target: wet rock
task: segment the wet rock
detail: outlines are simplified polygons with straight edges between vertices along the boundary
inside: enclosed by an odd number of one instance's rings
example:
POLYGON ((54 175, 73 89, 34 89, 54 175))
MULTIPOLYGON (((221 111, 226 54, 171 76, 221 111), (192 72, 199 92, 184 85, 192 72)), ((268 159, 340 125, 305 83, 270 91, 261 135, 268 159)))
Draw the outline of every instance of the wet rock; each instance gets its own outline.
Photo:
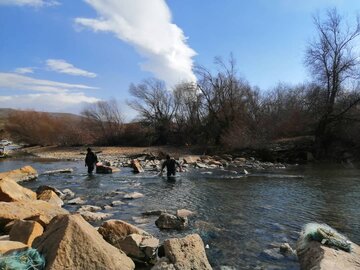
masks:
POLYGON ((11 241, 16 241, 21 242, 29 246, 31 246, 35 238, 42 235, 44 230, 44 229, 39 223, 34 221, 16 220, 11 228, 9 235, 11 241))
POLYGON ((46 175, 51 175, 65 173, 72 173, 73 171, 73 169, 71 168, 65 168, 63 169, 59 169, 46 171, 41 174, 46 175))
POLYGON ((45 185, 42 185, 38 187, 36 191, 37 195, 41 194, 42 192, 46 190, 50 190, 56 193, 56 195, 60 197, 60 199, 63 195, 64 197, 64 193, 57 189, 57 188, 45 185))
POLYGON ((6 202, 23 201, 36 200, 36 193, 28 189, 21 186, 14 181, 10 179, 6 178, 0 180, 0 201, 6 202))
POLYGON ((126 199, 136 199, 144 197, 145 196, 141 193, 137 192, 133 192, 131 193, 125 194, 123 198, 126 199))
POLYGON ((79 205, 84 204, 87 202, 79 197, 76 198, 72 199, 67 202, 67 204, 79 205))
POLYGON ((179 209, 178 211, 177 209, 176 215, 179 217, 186 218, 192 216, 196 215, 194 214, 196 213, 186 209, 179 209))
POLYGON ((89 212, 94 212, 101 211, 102 209, 102 208, 98 206, 88 205, 83 205, 79 208, 78 212, 84 212, 82 211, 89 212))
POLYGON ((194 165, 196 165, 196 167, 201 168, 210 168, 208 166, 203 163, 198 162, 194 165))
POLYGON ((48 224, 53 217, 60 214, 66 214, 69 212, 64 209, 54 206, 44 201, 40 200, 35 201, 7 202, 0 202, 0 231, 4 225, 13 220, 22 219, 30 219, 34 218, 41 217, 41 218, 45 224, 48 224))
POLYGON ((38 174, 36 170, 30 166, 26 166, 19 169, 14 170, 0 173, 0 179, 4 179, 5 178, 10 179, 16 182, 28 181, 35 180, 38 176, 38 174))
POLYGON ((85 269, 89 270, 106 269, 133 270, 135 266, 131 259, 127 257, 124 253, 106 242, 96 230, 79 215, 62 215, 54 218, 48 226, 45 233, 34 241, 33 247, 37 249, 40 253, 44 255, 46 260, 46 269, 56 270, 69 269, 85 269))
POLYGON ((271 260, 277 260, 282 259, 285 257, 280 253, 278 248, 271 248, 269 249, 265 249, 262 253, 262 255, 271 260))
POLYGON ((284 243, 280 245, 279 249, 280 253, 286 256, 296 256, 296 251, 292 249, 292 248, 288 243, 284 243))
POLYGON ((164 245, 165 255, 174 266, 176 270, 185 269, 210 270, 212 268, 208 261, 205 251, 203 242, 201 238, 198 234, 187 235, 185 238, 175 238, 164 241, 164 245))
POLYGON ((112 168, 108 166, 102 165, 96 165, 96 173, 99 174, 111 174, 112 172, 112 168))
POLYGON ((144 170, 141 165, 139 161, 140 160, 134 159, 131 161, 131 165, 133 169, 134 174, 135 173, 140 173, 144 172, 144 170))
POLYGON ((64 205, 64 202, 60 199, 56 193, 51 190, 45 190, 37 196, 38 200, 41 200, 49 202, 49 203, 54 205, 60 207, 64 205))
POLYGON ((23 243, 15 241, 11 241, 5 240, 4 241, 0 241, 0 255, 17 251, 22 251, 28 249, 28 246, 23 243))
POLYGON ((62 191, 63 195, 59 197, 63 200, 69 200, 74 198, 75 197, 75 193, 69 189, 65 189, 62 191))
POLYGON ((111 204, 112 208, 114 206, 124 205, 125 203, 119 200, 115 201, 112 201, 111 204))
POLYGON ((180 230, 185 229, 188 225, 188 219, 186 218, 180 217, 166 213, 164 213, 159 216, 159 217, 155 222, 156 226, 161 229, 173 229, 180 230))
POLYGON ((142 215, 147 216, 159 216, 164 213, 168 213, 167 212, 166 210, 151 210, 149 211, 143 212, 142 215))
POLYGON ((96 212, 84 211, 80 211, 78 212, 86 221, 90 222, 94 222, 104 220, 109 218, 113 216, 113 214, 109 213, 96 212))

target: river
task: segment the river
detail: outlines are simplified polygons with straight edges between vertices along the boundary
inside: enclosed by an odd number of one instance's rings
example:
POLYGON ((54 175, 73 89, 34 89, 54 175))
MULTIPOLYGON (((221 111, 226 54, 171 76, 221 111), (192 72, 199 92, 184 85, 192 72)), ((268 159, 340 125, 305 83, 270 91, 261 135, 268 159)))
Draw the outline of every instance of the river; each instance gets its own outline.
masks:
MULTIPOLYGON (((114 214, 113 218, 125 220, 146 230, 162 240, 171 237, 180 237, 193 232, 199 233, 208 247, 206 251, 210 262, 214 269, 299 269, 297 261, 293 259, 279 256, 273 252, 278 244, 287 242, 294 247, 302 226, 309 222, 326 223, 347 236, 355 243, 360 243, 360 169, 347 169, 339 165, 309 165, 293 166, 283 169, 255 172, 245 176, 234 170, 223 170, 191 169, 177 177, 176 182, 168 182, 166 178, 156 176, 155 172, 134 175, 129 168, 124 168, 119 172, 109 175, 87 175, 83 162, 46 160, 31 158, 24 159, 5 159, 0 162, 0 172, 18 168, 28 164, 37 169, 39 173, 43 171, 69 167, 75 169, 72 174, 40 175, 37 181, 22 184, 27 187, 33 189, 45 184, 61 189, 68 188, 87 200, 87 204, 103 206, 121 198, 121 194, 114 193, 114 191, 139 192, 145 195, 143 198, 132 200, 103 211, 114 214), (190 218, 190 228, 184 231, 160 231, 154 224, 156 217, 143 217, 141 213, 150 210, 166 209, 174 210, 185 208, 197 213, 195 217, 190 218)), ((79 207, 68 205, 64 208, 74 211, 79 207)))

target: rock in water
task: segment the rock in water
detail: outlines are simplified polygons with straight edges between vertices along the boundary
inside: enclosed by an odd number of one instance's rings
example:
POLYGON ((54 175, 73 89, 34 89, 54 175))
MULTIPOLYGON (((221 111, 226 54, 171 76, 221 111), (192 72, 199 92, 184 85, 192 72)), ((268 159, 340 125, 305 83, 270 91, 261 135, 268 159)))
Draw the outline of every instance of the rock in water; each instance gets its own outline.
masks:
POLYGON ((99 174, 111 174, 112 172, 112 168, 108 166, 102 165, 96 165, 96 173, 99 174))
POLYGON ((159 216, 159 217, 155 222, 156 226, 161 229, 173 229, 180 230, 185 229, 188 225, 188 219, 185 217, 181 217, 166 213, 164 213, 159 216))
POLYGON ((1 179, 5 178, 10 179, 16 182, 27 181, 33 180, 37 178, 38 176, 38 174, 36 170, 30 166, 26 166, 19 169, 14 170, 0 173, 0 179, 1 179))
POLYGON ((134 159, 131 161, 131 165, 133 169, 134 173, 140 173, 144 172, 144 170, 141 165, 139 161, 140 160, 134 159))
POLYGON ((67 168, 63 169, 60 169, 48 171, 43 172, 42 174, 45 175, 50 175, 62 173, 72 173, 73 171, 73 169, 71 168, 67 168))
POLYGON ((212 268, 208 261, 205 251, 203 242, 201 238, 198 234, 187 235, 185 238, 175 238, 164 241, 164 245, 165 255, 169 260, 171 264, 173 264, 176 270, 189 269, 204 270, 208 270, 212 269, 212 268))
POLYGON ((93 270, 106 270, 110 269, 127 270, 131 270, 135 268, 134 262, 121 251, 106 242, 98 232, 79 215, 61 215, 54 218, 48 226, 46 232, 40 237, 35 240, 33 245, 39 252, 45 256, 46 264, 46 270, 80 269, 93 270))
POLYGON ((46 201, 56 206, 60 207, 64 205, 64 203, 54 191, 50 190, 44 190, 42 193, 38 194, 37 198, 40 200, 46 201))

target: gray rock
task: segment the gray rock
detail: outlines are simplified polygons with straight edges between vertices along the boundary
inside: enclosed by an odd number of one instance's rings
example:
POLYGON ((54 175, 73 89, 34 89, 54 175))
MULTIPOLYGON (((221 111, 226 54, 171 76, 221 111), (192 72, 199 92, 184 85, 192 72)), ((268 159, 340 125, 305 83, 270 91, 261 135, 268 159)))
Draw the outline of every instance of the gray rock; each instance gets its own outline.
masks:
POLYGON ((159 217, 155 222, 156 226, 161 229, 173 229, 180 230, 185 229, 188 225, 188 219, 185 217, 180 217, 166 213, 164 213, 159 216, 159 217))

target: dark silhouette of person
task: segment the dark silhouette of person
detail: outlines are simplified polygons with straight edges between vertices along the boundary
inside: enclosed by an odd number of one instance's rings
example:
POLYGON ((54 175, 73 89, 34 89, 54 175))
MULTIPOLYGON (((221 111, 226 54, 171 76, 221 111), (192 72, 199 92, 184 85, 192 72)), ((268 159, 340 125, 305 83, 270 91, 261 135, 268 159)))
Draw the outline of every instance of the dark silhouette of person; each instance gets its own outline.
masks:
POLYGON ((87 148, 87 153, 85 159, 85 167, 88 167, 88 172, 90 175, 93 171, 95 166, 98 161, 96 154, 93 152, 92 152, 91 148, 87 148))
POLYGON ((161 176, 165 167, 166 167, 167 171, 167 177, 175 176, 176 172, 176 166, 178 166, 181 173, 182 169, 182 168, 179 162, 172 158, 168 155, 166 156, 166 160, 163 162, 160 174, 161 176))

